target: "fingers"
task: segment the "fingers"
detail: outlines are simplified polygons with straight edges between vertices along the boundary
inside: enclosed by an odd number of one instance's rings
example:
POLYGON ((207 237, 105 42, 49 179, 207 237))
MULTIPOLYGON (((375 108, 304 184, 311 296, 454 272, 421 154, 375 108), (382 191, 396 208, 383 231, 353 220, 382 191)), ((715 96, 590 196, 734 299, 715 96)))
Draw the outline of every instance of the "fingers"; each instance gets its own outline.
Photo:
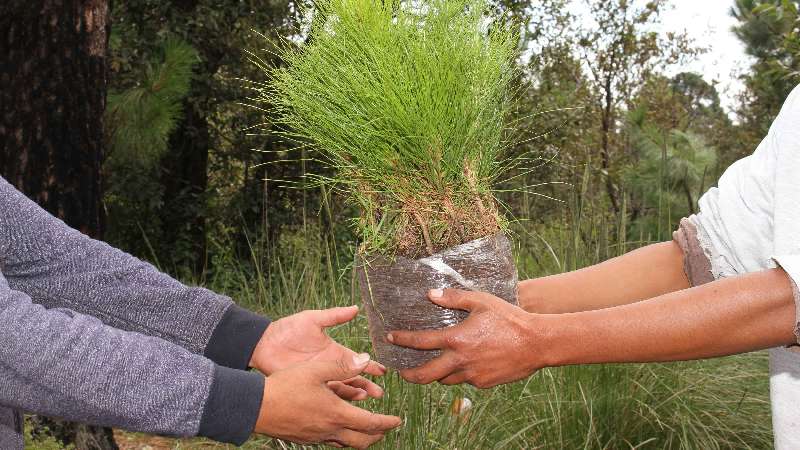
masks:
POLYGON ((327 385, 338 397, 346 401, 351 401, 349 402, 365 400, 368 396, 367 391, 361 388, 347 384, 340 381, 329 381, 327 385))
POLYGON ((454 289, 433 289, 428 292, 428 296, 430 300, 440 306, 451 309, 457 309, 467 311, 472 311, 479 307, 482 301, 489 297, 494 297, 483 292, 477 292, 454 289))
POLYGON ((365 449, 384 438, 383 434, 368 434, 346 429, 338 432, 335 439, 330 443, 337 443, 344 447, 352 447, 358 449, 365 449))
POLYGON ((320 327, 330 327, 343 324, 355 318, 358 312, 358 306, 350 306, 348 307, 341 307, 312 311, 314 320, 320 327))
POLYGON ((439 383, 443 385, 455 385, 462 384, 468 381, 469 377, 465 371, 458 371, 440 380, 439 379, 439 383))
POLYGON ((385 375, 387 371, 386 367, 379 363, 375 361, 370 361, 363 372, 375 376, 381 376, 385 375))
POLYGON ((345 380, 343 383, 354 388, 357 388, 364 391, 369 397, 374 398, 379 398, 383 396, 384 392, 382 388, 373 382, 363 377, 359 376, 350 380, 345 380))
POLYGON ((442 355, 419 367, 400 371, 400 375, 407 381, 418 384, 427 384, 447 377, 451 375, 459 369, 458 364, 458 358, 455 352, 446 352, 442 355))
POLYGON ((445 348, 447 343, 447 339, 449 334, 449 328, 442 330, 405 331, 392 331, 386 337, 387 341, 396 345, 424 350, 429 350, 445 348))
POLYGON ((399 417, 379 414, 370 412, 347 403, 343 403, 340 418, 342 426, 352 430, 364 433, 384 433, 401 425, 402 421, 399 417))
POLYGON ((344 356, 339 360, 327 362, 320 362, 308 363, 307 367, 309 372, 319 380, 324 382, 333 381, 344 381, 355 377, 361 374, 366 368, 370 360, 370 354, 362 353, 364 354, 357 354, 344 356))

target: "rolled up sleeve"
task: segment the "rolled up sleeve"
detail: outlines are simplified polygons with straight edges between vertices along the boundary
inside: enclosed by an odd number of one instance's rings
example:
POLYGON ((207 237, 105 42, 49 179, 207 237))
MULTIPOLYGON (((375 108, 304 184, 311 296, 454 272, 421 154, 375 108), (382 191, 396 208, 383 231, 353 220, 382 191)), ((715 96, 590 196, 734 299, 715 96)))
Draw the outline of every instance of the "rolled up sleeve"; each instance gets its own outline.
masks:
POLYGON ((800 255, 785 255, 783 256, 775 256, 774 260, 788 275, 792 284, 795 304, 795 324, 794 333, 798 343, 800 343, 800 288, 798 288, 798 280, 800 280, 800 255))

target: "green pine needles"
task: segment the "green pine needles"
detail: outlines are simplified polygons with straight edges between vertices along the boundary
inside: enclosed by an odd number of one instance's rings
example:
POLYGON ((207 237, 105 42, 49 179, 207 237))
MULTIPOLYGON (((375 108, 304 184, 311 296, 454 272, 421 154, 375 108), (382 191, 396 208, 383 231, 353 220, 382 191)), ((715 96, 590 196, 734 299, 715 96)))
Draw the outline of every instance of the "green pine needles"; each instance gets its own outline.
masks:
POLYGON ((193 66, 199 61, 197 51, 187 43, 177 38, 167 38, 155 58, 147 63, 140 83, 126 90, 109 92, 106 113, 106 124, 110 142, 111 157, 118 163, 151 166, 168 150, 168 138, 177 125, 183 113, 183 101, 190 89, 193 66))
POLYGON ((504 170, 505 128, 513 103, 512 83, 516 76, 516 36, 507 28, 492 21, 488 3, 483 0, 418 0, 407 2, 368 0, 322 0, 316 3, 306 44, 300 47, 287 43, 279 55, 287 65, 281 68, 263 67, 270 78, 259 91, 257 100, 278 114, 276 124, 286 137, 314 145, 322 159, 337 170, 334 179, 317 178, 345 190, 362 212, 357 224, 364 253, 417 257, 493 234, 506 228, 491 187, 504 170))

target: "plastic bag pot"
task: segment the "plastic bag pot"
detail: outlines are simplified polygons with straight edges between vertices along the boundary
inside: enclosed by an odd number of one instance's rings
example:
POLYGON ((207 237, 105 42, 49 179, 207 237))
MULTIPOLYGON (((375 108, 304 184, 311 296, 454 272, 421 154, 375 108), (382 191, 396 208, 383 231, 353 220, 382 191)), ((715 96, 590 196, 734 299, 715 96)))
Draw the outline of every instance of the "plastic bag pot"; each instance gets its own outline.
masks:
POLYGON ((369 322, 370 335, 376 358, 382 364, 395 369, 405 369, 419 366, 439 355, 439 350, 425 351, 395 346, 386 340, 386 333, 393 330, 421 330, 440 329, 454 325, 462 321, 468 316, 467 312, 443 308, 431 302, 427 295, 430 289, 449 288, 488 292, 513 304, 517 304, 517 274, 511 250, 511 244, 505 235, 497 234, 448 249, 431 256, 416 260, 400 257, 390 260, 383 257, 360 256, 356 266, 362 298, 369 322))

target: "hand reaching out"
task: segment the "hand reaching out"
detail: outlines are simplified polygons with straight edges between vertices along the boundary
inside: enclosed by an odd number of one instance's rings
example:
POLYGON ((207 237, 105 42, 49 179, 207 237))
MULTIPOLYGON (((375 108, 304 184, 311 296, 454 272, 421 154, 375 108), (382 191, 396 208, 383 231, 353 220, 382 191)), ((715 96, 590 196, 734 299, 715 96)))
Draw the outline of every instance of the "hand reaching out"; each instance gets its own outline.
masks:
MULTIPOLYGON (((352 358, 356 356, 355 352, 337 343, 324 332, 326 328, 347 323, 357 315, 358 307, 352 306, 319 310, 307 310, 278 320, 270 324, 254 350, 250 365, 268 375, 300 363, 311 362, 333 362, 352 358)), ((360 376, 355 376, 351 379, 330 381, 329 385, 342 399, 353 401, 371 397, 376 398, 383 395, 383 390, 374 383, 360 376)), ((374 361, 369 361, 364 369, 365 373, 376 376, 385 374, 386 368, 374 361)))
POLYGON ((401 424, 400 417, 377 414, 355 407, 341 398, 330 386, 331 381, 340 383, 357 378, 370 365, 369 355, 362 354, 335 361, 301 363, 274 373, 266 380, 261 410, 256 425, 255 432, 303 444, 325 443, 337 447, 345 446, 363 449, 382 439, 385 433, 401 424))

